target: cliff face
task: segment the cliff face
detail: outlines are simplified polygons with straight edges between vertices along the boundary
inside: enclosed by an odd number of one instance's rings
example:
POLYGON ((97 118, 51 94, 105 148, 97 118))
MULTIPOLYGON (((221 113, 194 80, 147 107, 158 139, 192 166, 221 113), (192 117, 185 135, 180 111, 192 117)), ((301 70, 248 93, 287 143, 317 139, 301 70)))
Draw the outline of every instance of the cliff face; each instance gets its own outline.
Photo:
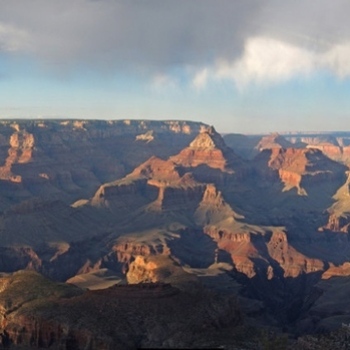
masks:
POLYGON ((347 178, 345 182, 338 190, 334 196, 333 195, 334 203, 327 210, 328 216, 328 220, 326 224, 320 227, 320 231, 329 230, 334 232, 338 232, 349 233, 350 227, 350 179, 349 172, 347 172, 347 178))
POLYGON ((213 127, 202 130, 202 132, 191 142, 189 146, 185 148, 177 155, 170 158, 171 161, 184 167, 189 167, 194 168, 203 164, 211 168, 233 173, 235 166, 241 166, 242 162, 240 159, 225 143, 221 136, 217 133, 213 127))
MULTIPOLYGON (((107 271, 124 283, 167 282, 189 291, 199 288, 201 280, 224 293, 235 290, 238 283, 244 286, 243 293, 264 303, 272 310, 291 300, 306 308, 310 306, 303 298, 322 277, 347 276, 350 247, 348 238, 350 213, 349 186, 344 165, 330 160, 320 150, 297 146, 276 135, 264 139, 256 149, 258 156, 250 162, 240 159, 213 128, 204 128, 201 123, 122 121, 117 122, 77 121, 37 122, 4 122, 0 126, 0 156, 3 160, 0 171, 0 237, 0 271, 11 272, 21 269, 35 270, 61 281, 75 281, 94 273, 108 279, 102 272, 107 271), (229 285, 228 289, 218 283, 220 274, 220 279, 229 285), (271 288, 276 288, 276 294, 269 293, 271 288)), ((30 339, 29 333, 20 333, 17 322, 25 324, 31 333, 41 329, 43 335, 35 345, 56 342, 51 336, 63 323, 51 324, 46 330, 42 313, 38 316, 36 325, 30 325, 26 315, 12 313, 15 326, 7 327, 11 339, 30 339)), ((70 331, 65 334, 84 346, 95 341, 95 330, 88 328, 76 329, 68 322, 70 331)), ((276 322, 294 322, 298 317, 290 306, 278 312, 276 322)), ((93 293, 85 297, 99 304, 93 293)), ((76 306, 59 302, 59 307, 76 306)), ((103 347, 112 342, 106 338, 103 347)))
POLYGON ((314 259, 307 256, 299 252, 293 247, 289 244, 287 236, 285 232, 281 231, 275 231, 272 235, 270 240, 267 244, 267 247, 270 257, 278 263, 284 272, 284 277, 297 277, 304 273, 308 274, 320 271, 324 271, 325 267, 323 261, 319 259, 314 259))
POLYGON ((294 278, 302 275, 325 270, 325 265, 321 259, 313 259, 299 252, 292 246, 288 242, 287 234, 281 230, 276 229, 270 234, 267 229, 259 231, 254 231, 254 227, 250 227, 246 226, 245 230, 241 229, 233 230, 224 229, 220 230, 214 226, 209 226, 205 229, 207 234, 217 242, 219 248, 230 253, 233 262, 237 271, 242 273, 251 279, 259 273, 263 275, 269 280, 275 277, 280 278, 282 273, 284 278, 290 277, 294 278))
POLYGON ((338 215, 334 213, 330 214, 328 220, 327 224, 323 227, 323 229, 327 229, 333 231, 340 232, 349 233, 350 227, 350 219, 347 212, 347 215, 338 215))
POLYGON ((227 144, 239 155, 246 159, 252 159, 258 154, 265 149, 284 148, 284 149, 289 148, 299 149, 306 148, 317 149, 331 159, 338 162, 342 163, 347 166, 350 164, 350 133, 346 131, 342 132, 328 133, 295 134, 291 133, 281 135, 274 133, 267 135, 252 135, 228 134, 224 135, 224 138, 227 144))
POLYGON ((308 186, 316 186, 327 181, 331 183, 335 180, 339 180, 343 179, 346 168, 338 163, 329 159, 319 150, 307 148, 301 149, 289 148, 285 149, 281 148, 273 148, 270 150, 264 150, 261 154, 256 157, 256 171, 264 177, 273 179, 273 174, 277 174, 284 186, 284 190, 296 189, 299 195, 308 195, 308 186))
POLYGON ((90 195, 102 183, 122 177, 134 167, 153 155, 168 156, 175 153, 183 147, 203 128, 205 124, 190 122, 166 121, 162 122, 142 121, 76 121, 72 120, 62 121, 0 121, 0 179, 3 185, 0 190, 3 195, 7 196, 11 192, 9 203, 4 203, 3 207, 12 202, 17 202, 23 198, 30 198, 34 195, 51 197, 55 196, 63 199, 82 198, 90 195), (152 139, 140 137, 147 132, 153 134, 152 139))
POLYGON ((346 132, 342 133, 319 135, 289 136, 286 137, 294 144, 301 143, 310 148, 318 149, 328 157, 333 160, 340 162, 346 165, 349 165, 350 157, 350 135, 346 132))
POLYGON ((175 163, 174 163, 169 160, 166 161, 159 158, 153 156, 147 161, 136 168, 134 170, 129 176, 130 178, 137 177, 144 177, 144 178, 167 182, 171 182, 176 181, 180 179, 180 175, 175 163))
POLYGON ((130 265, 126 277, 129 284, 149 283, 150 282, 157 283, 155 282, 170 283, 182 289, 188 290, 194 285, 200 286, 196 277, 184 271, 179 264, 174 261, 168 256, 154 255, 144 256, 138 255, 130 265))
POLYGON ((261 139, 255 147, 255 149, 259 152, 260 152, 267 149, 282 149, 292 148, 293 144, 285 139, 285 138, 277 133, 272 133, 272 134, 262 137, 261 139))
MULTIPOLYGON (((114 216, 107 219, 127 232, 138 227, 142 230, 146 227, 152 231, 153 238, 148 238, 149 232, 141 240, 133 242, 127 239, 127 234, 123 234, 123 238, 118 238, 118 243, 113 243, 117 261, 123 265, 123 272, 137 271, 135 259, 142 259, 138 256, 178 256, 186 262, 191 251, 208 249, 207 254, 212 255, 215 248, 207 243, 205 247, 189 248, 189 254, 178 251, 183 243, 175 243, 193 239, 185 238, 183 228, 190 227, 201 230, 217 243, 217 248, 228 253, 236 270, 250 278, 259 274, 271 279, 281 271, 284 278, 293 277, 325 270, 325 266, 322 259, 309 257, 289 243, 289 230, 294 230, 293 216, 287 216, 286 223, 288 227, 283 229, 255 224, 253 216, 248 211, 248 219, 244 215, 244 209, 238 213, 233 209, 232 204, 239 207, 242 194, 250 183, 249 174, 254 170, 247 170, 246 178, 236 177, 236 171, 230 166, 235 163, 239 171, 242 163, 227 146, 213 128, 203 129, 190 145, 177 155, 165 160, 156 157, 152 157, 136 168, 127 176, 119 180, 102 185, 91 199, 76 205, 84 212, 93 208, 106 209, 114 216), (224 183, 215 176, 211 177, 214 183, 199 182, 201 166, 205 166, 227 176, 227 181, 237 185, 241 181, 237 191, 233 186, 227 191, 224 183), (170 224, 179 228, 174 231, 168 229, 170 224), (159 233, 161 229, 168 235, 166 239, 159 233), (234 203, 237 192, 237 204, 234 203), (154 243, 156 239, 160 240, 158 244, 154 243), (216 151, 219 157, 214 157, 216 151)), ((344 176, 344 167, 328 159, 319 150, 284 148, 280 147, 263 151, 253 164, 256 172, 262 175, 264 181, 271 184, 279 177, 284 186, 281 192, 296 188, 299 195, 309 196, 312 204, 313 189, 322 184, 344 176)), ((283 206, 276 211, 279 218, 284 215, 283 206)), ((116 237, 117 233, 113 233, 110 238, 116 237)))

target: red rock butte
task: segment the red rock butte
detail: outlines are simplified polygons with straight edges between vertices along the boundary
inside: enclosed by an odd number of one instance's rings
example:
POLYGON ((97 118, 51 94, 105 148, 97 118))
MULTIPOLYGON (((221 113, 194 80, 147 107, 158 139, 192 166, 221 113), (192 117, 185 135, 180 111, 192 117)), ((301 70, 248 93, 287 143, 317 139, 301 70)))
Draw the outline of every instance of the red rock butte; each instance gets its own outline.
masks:
POLYGON ((191 142, 189 146, 184 149, 177 155, 170 157, 171 161, 184 167, 196 167, 203 164, 209 167, 223 171, 232 172, 235 166, 242 163, 238 156, 226 145, 220 134, 218 134, 215 130, 212 126, 207 129, 203 129, 197 137, 191 142))

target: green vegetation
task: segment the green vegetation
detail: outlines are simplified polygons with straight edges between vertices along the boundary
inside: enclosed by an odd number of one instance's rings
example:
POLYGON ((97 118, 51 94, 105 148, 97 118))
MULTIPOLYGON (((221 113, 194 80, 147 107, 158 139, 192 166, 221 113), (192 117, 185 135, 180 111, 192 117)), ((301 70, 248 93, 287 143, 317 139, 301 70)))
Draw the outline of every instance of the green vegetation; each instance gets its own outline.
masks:
POLYGON ((41 275, 33 271, 21 270, 10 275, 2 277, 0 281, 4 289, 0 294, 0 305, 4 307, 7 310, 11 311, 25 304, 38 300, 42 301, 44 300, 60 298, 67 298, 82 294, 82 290, 76 287, 67 284, 54 282, 45 278, 41 275))

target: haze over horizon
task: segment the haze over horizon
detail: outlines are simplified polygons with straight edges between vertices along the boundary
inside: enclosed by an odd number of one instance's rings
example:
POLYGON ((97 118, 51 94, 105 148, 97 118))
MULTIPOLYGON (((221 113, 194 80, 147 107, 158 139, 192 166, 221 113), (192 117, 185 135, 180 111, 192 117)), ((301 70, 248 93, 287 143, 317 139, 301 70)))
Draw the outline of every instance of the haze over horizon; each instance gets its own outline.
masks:
POLYGON ((172 1, 150 0, 146 2, 119 0, 63 0, 59 1, 31 0, 29 8, 28 1, 20 0, 10 2, 0 0, 0 118, 41 118, 134 119, 175 119, 201 121, 215 126, 219 132, 258 133, 293 131, 341 131, 347 128, 350 106, 350 24, 347 17, 350 12, 350 3, 344 0, 317 0, 307 3, 301 1, 255 0, 250 1, 210 0, 172 1))

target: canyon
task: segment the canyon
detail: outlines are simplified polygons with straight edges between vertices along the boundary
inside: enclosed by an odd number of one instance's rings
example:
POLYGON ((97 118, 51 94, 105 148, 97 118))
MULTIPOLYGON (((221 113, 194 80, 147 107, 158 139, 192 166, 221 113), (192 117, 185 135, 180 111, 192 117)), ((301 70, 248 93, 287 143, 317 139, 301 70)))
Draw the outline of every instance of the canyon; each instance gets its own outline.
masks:
POLYGON ((259 337, 240 340, 237 334, 262 327, 288 336, 292 345, 307 334, 336 331, 350 322, 350 311, 345 298, 350 289, 350 188, 349 183, 350 133, 319 134, 221 135, 212 127, 199 122, 126 120, 114 121, 65 120, 5 120, 0 122, 0 295, 1 345, 13 348, 24 346, 38 348, 97 349, 166 347, 239 346, 243 349, 258 348, 259 337))

